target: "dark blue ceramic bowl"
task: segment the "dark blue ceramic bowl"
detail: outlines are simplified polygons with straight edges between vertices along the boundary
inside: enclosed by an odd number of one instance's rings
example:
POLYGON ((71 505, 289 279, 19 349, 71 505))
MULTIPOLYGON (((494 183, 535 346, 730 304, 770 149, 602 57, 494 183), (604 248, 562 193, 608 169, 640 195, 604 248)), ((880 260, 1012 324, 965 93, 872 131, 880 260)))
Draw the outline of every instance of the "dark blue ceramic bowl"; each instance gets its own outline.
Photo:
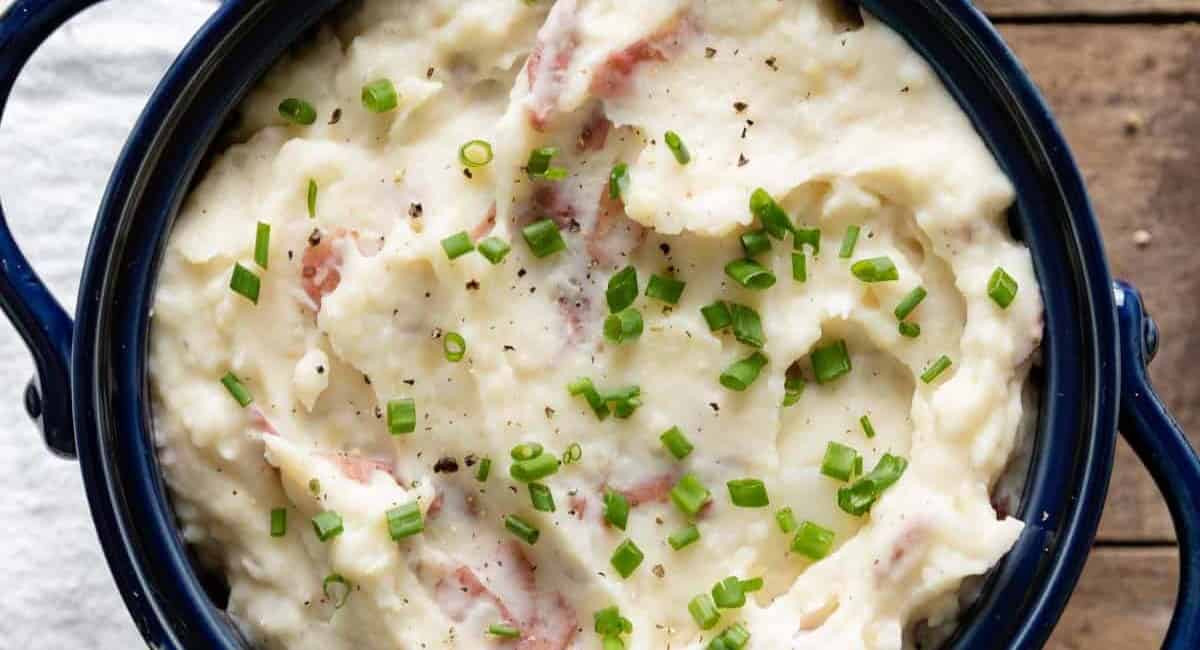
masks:
MULTIPOLYGON (((982 596, 965 615, 951 648, 1033 648, 1041 646, 1061 613, 1084 564, 1104 503, 1118 424, 1165 494, 1181 543, 1182 570, 1178 604, 1164 647, 1181 650, 1200 647, 1200 464, 1182 432, 1165 411, 1147 381, 1145 367, 1156 349, 1157 331, 1134 288, 1111 281, 1096 224, 1078 170, 1044 102, 990 24, 965 0, 863 0, 864 6, 906 37, 932 64, 969 115, 1018 189, 1018 204, 1011 214, 1012 229, 1031 248, 1047 312, 1040 418, 1033 459, 1018 515, 1029 524, 1013 549, 989 576, 982 596)), ((54 452, 79 459, 96 528, 120 591, 141 632, 154 648, 247 648, 223 612, 220 581, 198 573, 177 530, 156 461, 147 393, 146 352, 152 290, 165 239, 179 206, 220 127, 257 78, 290 45, 303 36, 339 0, 227 0, 169 69, 135 128, 117 164, 99 212, 83 275, 74 324, 30 268, 0 216, 0 302, 35 356, 37 375, 26 393, 26 406, 54 452)), ((17 0, 0 19, 0 109, 24 61, 55 28, 97 0, 17 0)))

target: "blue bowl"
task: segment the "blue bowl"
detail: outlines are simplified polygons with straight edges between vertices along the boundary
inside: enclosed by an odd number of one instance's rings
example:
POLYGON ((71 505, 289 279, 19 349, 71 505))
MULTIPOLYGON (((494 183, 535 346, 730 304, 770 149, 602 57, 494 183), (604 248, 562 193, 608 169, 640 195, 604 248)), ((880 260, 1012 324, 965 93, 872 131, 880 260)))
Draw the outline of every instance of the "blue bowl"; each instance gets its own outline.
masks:
MULTIPOLYGON (((1044 300, 1046 329, 1040 415, 1032 462, 1018 514, 1028 524, 1012 551, 989 575, 980 599, 966 612, 949 648, 1033 648, 1042 646, 1067 602, 1095 535, 1107 489, 1118 423, 1164 493, 1181 543, 1181 581, 1177 608, 1163 647, 1180 650, 1200 647, 1200 463, 1183 434, 1156 397, 1144 371, 1157 346, 1157 331, 1134 288, 1111 280, 1098 231, 1078 169, 1043 100, 987 20, 965 0, 861 0, 865 8, 889 24, 927 58, 970 117, 1017 188, 1018 201, 1010 217, 1013 230, 1031 249, 1044 300)), ((152 438, 146 367, 150 300, 166 237, 185 194, 227 117, 270 64, 317 23, 338 1, 227 0, 197 34, 165 76, 136 125, 115 168, 98 216, 82 279, 74 324, 30 268, 0 214, 0 304, 27 342, 38 370, 26 393, 26 407, 41 426, 51 451, 79 459, 95 525, 120 592, 144 637, 154 648, 248 648, 223 611, 220 580, 198 572, 178 531, 159 470, 152 438)), ((0 18, 0 110, 23 63, 54 29, 96 0, 17 0, 0 18)))

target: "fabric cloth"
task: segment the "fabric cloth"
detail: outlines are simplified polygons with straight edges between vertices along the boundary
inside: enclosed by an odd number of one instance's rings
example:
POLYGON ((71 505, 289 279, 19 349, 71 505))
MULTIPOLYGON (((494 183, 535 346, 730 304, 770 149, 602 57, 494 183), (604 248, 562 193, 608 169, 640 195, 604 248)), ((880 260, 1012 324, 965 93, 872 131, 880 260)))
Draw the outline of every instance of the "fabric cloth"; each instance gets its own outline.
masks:
MULTIPOLYGON (((26 256, 68 310, 73 312, 82 262, 98 205, 118 153, 150 93, 176 54, 217 6, 216 0, 110 0, 88 10, 49 39, 26 67, 4 113, 0 131, 0 201, 26 256)), ((96 649, 111 650, 145 647, 117 591, 93 530, 77 464, 51 456, 23 410, 22 394, 33 367, 23 343, 6 320, 0 319, 0 529, 0 574, 4 579, 4 594, 0 602, 0 647, 34 650, 96 649)), ((0 12, 7 8, 9 0, 0 0, 0 12)))

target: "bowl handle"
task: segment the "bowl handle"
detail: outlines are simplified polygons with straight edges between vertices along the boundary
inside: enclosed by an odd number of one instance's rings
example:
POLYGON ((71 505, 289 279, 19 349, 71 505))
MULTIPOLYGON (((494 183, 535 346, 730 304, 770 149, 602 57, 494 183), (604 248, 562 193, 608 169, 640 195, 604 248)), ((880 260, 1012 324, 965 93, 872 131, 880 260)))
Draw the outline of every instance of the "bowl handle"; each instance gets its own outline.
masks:
MULTIPOLYGON (((46 443, 56 454, 74 458, 75 451, 69 371, 72 330, 71 319, 30 266, 15 241, 0 206, 0 306, 30 349, 36 368, 36 374, 25 390, 25 407, 30 416, 41 426, 46 443)), ((16 0, 0 17, 0 117, 19 72, 32 54, 50 34, 72 17, 99 0, 16 0)))
POLYGON ((1180 545, 1180 581, 1175 611, 1162 647, 1169 650, 1189 650, 1200 647, 1200 461, 1183 431, 1166 409, 1151 386, 1147 373, 1147 366, 1157 351, 1159 333, 1154 320, 1146 313, 1139 292, 1129 284, 1118 281, 1114 286, 1121 340, 1121 396, 1119 426, 1122 433, 1153 477, 1168 506, 1180 545))

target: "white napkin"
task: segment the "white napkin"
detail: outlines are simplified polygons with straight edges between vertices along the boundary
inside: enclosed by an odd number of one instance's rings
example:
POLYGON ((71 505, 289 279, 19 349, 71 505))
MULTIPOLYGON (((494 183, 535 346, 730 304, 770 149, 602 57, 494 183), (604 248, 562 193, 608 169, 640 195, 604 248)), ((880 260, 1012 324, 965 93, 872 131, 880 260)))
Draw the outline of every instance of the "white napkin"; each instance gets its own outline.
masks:
MULTIPOLYGON (((216 0, 111 0, 89 10, 53 36, 26 67, 6 109, 0 129, 0 201, 23 250, 69 312, 74 308, 82 261, 98 205, 114 161, 146 99, 173 58, 217 5, 216 0)), ((0 606, 0 647, 33 650, 85 649, 122 650, 144 646, 123 605, 101 551, 89 515, 77 464, 52 457, 22 409, 22 393, 33 368, 25 347, 8 322, 0 319, 0 494, 0 574, 4 583, 0 606)), ((8 0, 0 0, 0 11, 8 7, 8 0)))

